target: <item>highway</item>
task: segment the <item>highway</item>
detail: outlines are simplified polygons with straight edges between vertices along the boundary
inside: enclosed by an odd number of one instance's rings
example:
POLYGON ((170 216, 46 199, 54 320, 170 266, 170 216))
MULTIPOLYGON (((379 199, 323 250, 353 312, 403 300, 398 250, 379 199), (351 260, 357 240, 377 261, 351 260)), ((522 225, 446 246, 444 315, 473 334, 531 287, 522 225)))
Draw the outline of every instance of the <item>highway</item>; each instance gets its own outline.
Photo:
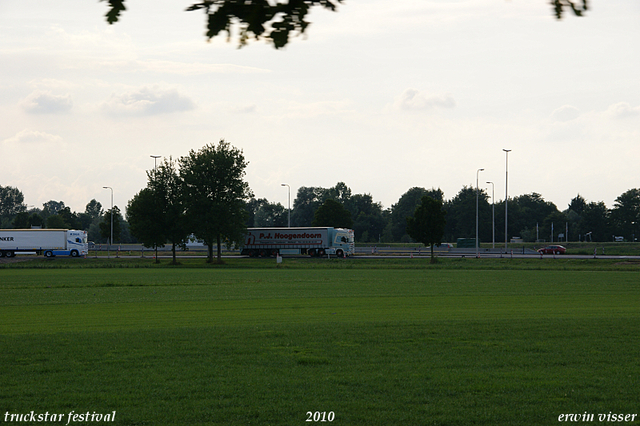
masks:
MULTIPOLYGON (((600 248, 596 254, 541 255, 531 249, 516 249, 505 252, 504 248, 489 249, 481 248, 478 253, 480 259, 487 258, 543 259, 599 259, 640 260, 640 256, 612 255, 605 255, 600 248)), ((354 259, 430 259, 430 252, 427 248, 418 249, 410 247, 382 247, 357 247, 354 259)), ((112 247, 109 257, 130 258, 138 258, 142 257, 153 258, 155 251, 150 249, 141 250, 140 245, 122 245, 112 247)), ((436 256, 444 258, 476 258, 475 248, 449 248, 445 249, 433 250, 436 256)), ((206 254, 206 250, 199 248, 187 251, 177 250, 178 258, 203 258, 206 254)), ((172 257, 170 247, 158 248, 158 258, 165 259, 172 257)), ((101 258, 107 256, 107 245, 95 246, 101 258)), ((242 256, 238 254, 229 253, 225 250, 224 258, 248 258, 248 256, 242 256)), ((89 258, 95 257, 96 250, 91 249, 89 258)), ((292 257, 307 257, 305 256, 290 256, 284 255, 283 258, 292 257)))

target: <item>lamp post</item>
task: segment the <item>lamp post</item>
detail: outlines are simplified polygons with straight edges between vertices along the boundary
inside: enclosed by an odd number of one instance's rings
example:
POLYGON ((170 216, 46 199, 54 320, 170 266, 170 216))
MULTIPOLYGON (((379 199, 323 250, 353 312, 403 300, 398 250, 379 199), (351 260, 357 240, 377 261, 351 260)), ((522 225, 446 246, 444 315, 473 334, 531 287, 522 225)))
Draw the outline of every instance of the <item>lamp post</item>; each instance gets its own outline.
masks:
POLYGON ((505 253, 509 252, 508 251, 508 226, 507 228, 508 222, 508 153, 512 150, 504 149, 503 150, 505 153, 505 168, 506 172, 505 179, 505 253))
POLYGON ((492 186, 492 248, 495 248, 495 206, 494 187, 494 183, 488 181, 487 184, 491 184, 492 186))
POLYGON ((282 183, 281 186, 285 186, 288 187, 288 226, 290 229, 291 225, 291 207, 290 196, 291 190, 289 185, 285 183, 282 183))
POLYGON ((106 186, 102 188, 105 189, 110 189, 111 191, 111 206, 110 217, 111 221, 110 226, 110 238, 108 248, 108 258, 110 258, 110 245, 112 244, 113 240, 113 191, 112 187, 106 187, 106 186))
POLYGON ((154 155, 150 155, 151 158, 154 158, 154 171, 156 170, 157 166, 157 162, 156 162, 159 157, 160 159, 160 156, 154 155))
POLYGON ((478 210, 479 188, 478 189, 479 172, 484 171, 484 169, 482 168, 477 170, 476 177, 476 229, 475 238, 476 258, 480 257, 479 256, 478 231, 478 225, 479 219, 478 210))

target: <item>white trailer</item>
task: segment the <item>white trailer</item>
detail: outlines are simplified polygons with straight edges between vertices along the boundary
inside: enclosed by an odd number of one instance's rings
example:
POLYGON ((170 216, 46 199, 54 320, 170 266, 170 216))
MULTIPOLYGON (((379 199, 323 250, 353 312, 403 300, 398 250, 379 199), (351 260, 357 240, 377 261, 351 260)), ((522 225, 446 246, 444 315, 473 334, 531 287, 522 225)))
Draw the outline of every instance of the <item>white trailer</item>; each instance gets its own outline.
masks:
POLYGON ((88 253, 87 231, 78 230, 50 229, 0 229, 0 257, 12 257, 19 253, 37 252, 37 254, 43 254, 47 257, 52 257, 58 255, 63 255, 75 257, 84 256, 88 253))
POLYGON ((268 257, 280 254, 305 254, 312 256, 334 255, 340 257, 347 257, 355 253, 354 231, 350 229, 327 227, 311 227, 309 228, 248 228, 241 254, 257 257, 268 257))

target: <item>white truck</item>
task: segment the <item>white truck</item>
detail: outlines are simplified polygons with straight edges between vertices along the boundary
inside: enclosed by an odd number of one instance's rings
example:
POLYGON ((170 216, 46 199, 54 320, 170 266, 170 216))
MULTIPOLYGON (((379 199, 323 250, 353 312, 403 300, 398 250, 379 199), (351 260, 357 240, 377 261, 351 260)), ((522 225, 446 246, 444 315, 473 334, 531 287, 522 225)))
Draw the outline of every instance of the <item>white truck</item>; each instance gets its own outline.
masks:
POLYGON ((35 252, 49 258, 58 255, 63 255, 75 257, 84 256, 88 253, 87 231, 78 230, 52 229, 0 229, 0 257, 12 257, 19 253, 35 252))
POLYGON ((327 227, 296 228, 248 228, 241 254, 256 257, 268 257, 280 254, 305 254, 311 256, 317 256, 334 255, 338 257, 347 257, 355 253, 354 231, 350 229, 327 227))

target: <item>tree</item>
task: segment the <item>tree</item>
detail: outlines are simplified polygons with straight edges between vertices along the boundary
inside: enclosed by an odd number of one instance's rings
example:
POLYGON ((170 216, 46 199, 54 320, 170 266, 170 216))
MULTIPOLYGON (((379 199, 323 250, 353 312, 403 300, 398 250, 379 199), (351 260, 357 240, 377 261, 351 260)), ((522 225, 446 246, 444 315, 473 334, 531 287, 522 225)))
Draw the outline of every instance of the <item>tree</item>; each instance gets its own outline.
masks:
POLYGON ((430 246, 431 250, 431 263, 435 263, 436 259, 434 256, 434 245, 438 245, 442 243, 446 221, 446 212, 442 209, 443 205, 442 201, 428 196, 422 196, 421 203, 415 210, 413 216, 407 218, 407 233, 414 239, 421 242, 426 246, 430 246))
POLYGON ((296 199, 294 200, 291 218, 292 226, 311 226, 313 221, 315 212, 321 204, 325 201, 326 189, 319 187, 303 187, 298 188, 296 199))
POLYGON ((221 245, 224 240, 228 244, 239 243, 243 240, 246 230, 246 201, 253 195, 247 182, 244 181, 246 162, 242 151, 232 146, 224 140, 220 140, 218 145, 206 145, 199 151, 191 150, 188 155, 180 159, 180 176, 183 182, 183 193, 188 224, 198 238, 202 239, 208 247, 208 262, 213 263, 213 244, 217 245, 217 261, 221 264, 221 245))
POLYGON ((323 197, 323 202, 330 198, 342 204, 346 208, 348 208, 348 205, 351 201, 352 197, 352 193, 350 188, 343 182, 338 182, 334 187, 330 188, 324 192, 323 197))
MULTIPOLYGON (((127 207, 126 216, 129 223, 131 234, 137 239, 146 247, 164 247, 167 240, 167 236, 164 232, 164 225, 156 196, 153 190, 147 187, 138 192, 128 203, 127 207)), ((156 250, 156 263, 160 263, 159 262, 156 250)))
POLYGON ((287 227, 288 217, 287 212, 283 204, 266 202, 259 207, 255 213, 253 226, 258 227, 287 227))
POLYGON ((611 235, 609 220, 610 211, 606 206, 604 202, 590 202, 585 207, 582 213, 580 222, 581 232, 584 236, 584 241, 597 241, 599 242, 610 241, 611 235))
POLYGON ((574 198, 572 199, 568 207, 570 211, 571 210, 575 212, 579 215, 583 212, 586 207, 587 203, 585 199, 579 194, 574 198))
POLYGON ((299 187, 297 195, 294 201, 291 217, 292 226, 311 226, 316 211, 326 200, 331 199, 340 203, 348 210, 352 213, 352 218, 357 215, 353 212, 351 189, 343 182, 338 182, 333 188, 311 187, 299 187))
POLYGON ((555 14, 557 19, 561 19, 564 13, 566 8, 571 9, 576 16, 583 16, 584 12, 588 11, 588 4, 587 0, 581 0, 582 6, 576 6, 577 1, 573 0, 552 0, 551 3, 554 9, 555 14))
POLYGON ((46 221, 48 228, 71 229, 79 229, 81 225, 80 221, 76 213, 72 212, 69 207, 63 207, 62 209, 58 210, 56 214, 49 216, 46 221))
MULTIPOLYGON (((117 206, 114 206, 113 209, 107 210, 103 216, 102 215, 102 220, 99 224, 100 232, 102 238, 111 240, 111 227, 113 223, 113 240, 119 240, 122 229, 122 216, 120 210, 117 206), (113 222, 111 218, 113 214, 113 222)), ((114 244, 114 241, 110 241, 110 244, 114 244)))
MULTIPOLYGON (((521 195, 515 197, 509 201, 508 210, 508 224, 510 229, 526 241, 533 241, 536 239, 535 234, 536 225, 543 227, 546 219, 551 215, 556 215, 556 221, 560 217, 556 214, 561 214, 553 202, 545 201, 540 194, 533 192, 534 193, 521 195)), ((502 204, 499 210, 496 206, 496 213, 501 218, 502 225, 495 224, 502 232, 504 229, 504 204, 502 204)), ((562 226, 564 231, 564 220, 562 226)))
POLYGON ((99 202, 93 199, 85 206, 85 212, 77 214, 81 224, 81 229, 89 231, 94 224, 99 222, 99 219, 103 213, 102 206, 99 202))
POLYGON ((611 214, 612 223, 615 231, 632 242, 637 237, 640 230, 640 189, 630 189, 616 198, 611 214))
POLYGON ((85 207, 85 213, 90 219, 94 220, 98 218, 102 215, 104 211, 103 211, 101 203, 94 199, 92 199, 85 207))
POLYGON ((255 216, 259 208, 264 204, 268 203, 268 199, 264 198, 257 199, 252 197, 245 203, 246 215, 246 227, 255 227, 255 216))
POLYGON ((353 227, 356 240, 365 242, 372 241, 378 241, 383 233, 387 222, 381 203, 374 203, 371 194, 355 194, 350 199, 347 208, 354 219, 353 227))
POLYGON ((558 234, 565 234, 565 226, 567 222, 566 216, 562 213, 558 211, 554 211, 548 215, 540 226, 541 227, 540 232, 541 235, 546 235, 550 236, 550 241, 558 242, 558 234))
POLYGON ((4 187, 0 185, 0 226, 5 227, 9 227, 12 219, 17 214, 26 211, 26 206, 24 203, 24 197, 21 191, 14 187, 8 186, 4 187))
POLYGON ((29 219, 29 227, 43 227, 44 225, 44 221, 42 217, 39 213, 35 212, 34 212, 30 214, 29 219))
POLYGON ((30 227, 29 223, 29 219, 30 215, 28 212, 20 212, 13 217, 12 224, 14 229, 25 229, 30 227))
POLYGON ((315 212, 312 226, 321 226, 343 228, 351 228, 353 224, 350 212, 340 203, 332 199, 327 199, 315 212))
POLYGON ((182 193, 184 187, 176 168, 176 162, 171 159, 165 158, 161 164, 148 174, 149 181, 148 186, 152 191, 159 216, 159 222, 163 229, 163 235, 172 245, 173 264, 177 264, 176 255, 176 246, 183 243, 186 239, 189 233, 187 228, 184 203, 184 199, 182 193))
MULTIPOLYGON (((305 20, 310 8, 317 5, 333 11, 342 0, 287 0, 283 2, 276 2, 265 0, 204 0, 185 9, 191 11, 201 10, 205 12, 207 24, 206 37, 210 39, 216 36, 221 32, 225 32, 230 40, 233 25, 239 26, 239 47, 245 46, 250 38, 258 39, 263 38, 273 43, 276 49, 283 48, 288 42, 291 34, 304 34, 309 22, 305 20)), ((112 24, 118 21, 122 11, 126 10, 125 0, 101 0, 109 2, 109 9, 106 15, 108 23, 112 24)))
POLYGON ((65 205, 63 201, 57 201, 51 200, 43 204, 43 214, 45 219, 46 219, 50 216, 56 214, 65 207, 65 205))
POLYGON ((406 229, 406 218, 412 216, 419 205, 423 196, 427 195, 437 199, 442 200, 444 196, 443 192, 439 189, 426 190, 425 188, 413 187, 400 197, 397 203, 391 206, 391 231, 395 241, 401 241, 402 237, 407 234, 406 229))
POLYGON ((66 229, 67 227, 65 223, 64 219, 62 216, 55 214, 57 215, 52 215, 47 218, 46 220, 46 224, 47 228, 52 229, 66 229))
MULTIPOLYGON (((453 199, 446 202, 445 206, 447 213, 447 223, 445 229, 445 234, 450 241, 454 241, 457 238, 475 238, 476 195, 476 188, 471 186, 464 186, 453 199)), ((491 211, 491 206, 488 201, 488 194, 483 190, 479 188, 478 196, 479 234, 479 240, 492 240, 491 211)))
MULTIPOLYGON (((207 24, 206 37, 210 39, 216 36, 221 32, 226 32, 229 40, 234 25, 239 26, 239 47, 245 46, 250 38, 260 39, 264 38, 272 42, 276 49, 284 47, 288 42, 291 34, 304 34, 309 22, 305 19, 311 7, 318 5, 335 12, 337 5, 343 0, 283 0, 279 1, 259 0, 202 0, 201 2, 192 4, 186 11, 201 10, 205 12, 207 24)), ((581 6, 577 5, 575 0, 551 0, 553 11, 557 19, 561 19, 568 8, 577 16, 583 16, 587 9, 587 0, 581 0, 581 6)), ((101 0, 109 3, 109 8, 106 15, 108 24, 112 24, 118 21, 122 12, 126 9, 124 0, 101 0)))

